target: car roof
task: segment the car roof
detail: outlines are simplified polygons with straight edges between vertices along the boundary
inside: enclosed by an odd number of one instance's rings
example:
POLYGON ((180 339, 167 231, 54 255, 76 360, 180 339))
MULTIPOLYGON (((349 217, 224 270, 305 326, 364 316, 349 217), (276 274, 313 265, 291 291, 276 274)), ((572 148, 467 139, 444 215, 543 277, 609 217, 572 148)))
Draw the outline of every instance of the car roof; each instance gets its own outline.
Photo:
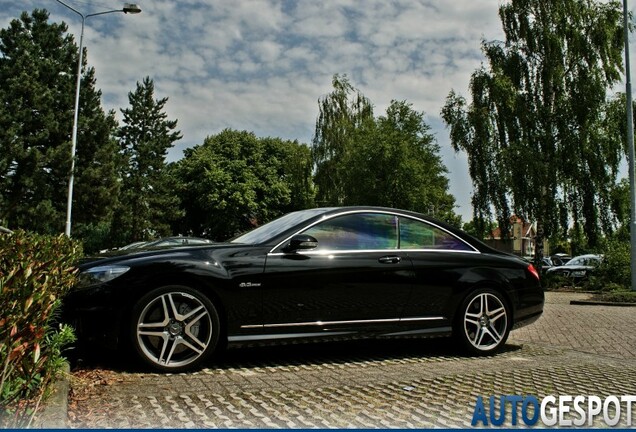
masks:
MULTIPOLYGON (((472 246, 476 248, 481 252, 499 254, 503 253, 495 249, 476 238, 453 226, 443 221, 427 215, 413 211, 396 208, 377 206, 340 206, 338 207, 323 207, 308 209, 317 213, 315 219, 327 216, 343 214, 350 212, 355 213, 368 211, 370 212, 395 213, 423 220, 429 222, 438 226, 467 242, 472 246)), ((300 210, 301 212, 306 210, 300 210)))

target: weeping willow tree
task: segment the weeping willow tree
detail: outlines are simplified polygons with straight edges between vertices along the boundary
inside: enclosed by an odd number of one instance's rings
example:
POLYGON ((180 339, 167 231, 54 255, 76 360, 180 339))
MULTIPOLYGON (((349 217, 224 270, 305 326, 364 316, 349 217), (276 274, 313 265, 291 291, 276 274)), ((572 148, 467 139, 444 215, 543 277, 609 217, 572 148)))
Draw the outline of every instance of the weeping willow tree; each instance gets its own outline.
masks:
POLYGON ((341 163, 348 155, 356 136, 356 131, 367 122, 374 120, 372 104, 368 99, 352 86, 347 77, 335 74, 332 81, 333 91, 319 101, 319 111, 312 146, 312 158, 316 168, 314 182, 317 188, 316 202, 323 205, 342 205, 346 197, 345 186, 346 167, 341 163))
POLYGON ((586 234, 589 247, 596 247, 602 233, 612 229, 610 197, 624 150, 623 141, 616 118, 609 111, 608 90, 621 78, 622 60, 622 11, 619 3, 587 0, 511 0, 500 6, 499 13, 505 35, 505 41, 483 42, 481 47, 488 63, 473 72, 470 83, 471 102, 451 90, 441 114, 449 129, 454 150, 467 152, 470 173, 474 186, 473 204, 475 221, 487 221, 493 210, 504 232, 508 232, 509 216, 516 214, 538 222, 537 257, 542 253, 542 236, 563 235, 572 221, 576 231, 586 234))

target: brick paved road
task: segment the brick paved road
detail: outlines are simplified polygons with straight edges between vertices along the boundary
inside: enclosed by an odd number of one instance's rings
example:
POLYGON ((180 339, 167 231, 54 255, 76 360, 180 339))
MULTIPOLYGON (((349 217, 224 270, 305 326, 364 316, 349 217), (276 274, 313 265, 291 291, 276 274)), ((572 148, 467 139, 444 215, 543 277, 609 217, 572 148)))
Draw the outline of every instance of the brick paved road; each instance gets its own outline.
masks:
POLYGON ((510 342, 530 342, 543 345, 556 346, 583 352, 599 354, 617 358, 636 359, 636 308, 630 307, 602 306, 578 306, 569 304, 569 300, 579 300, 590 297, 586 294, 564 293, 548 293, 547 302, 544 316, 534 324, 511 333, 510 342))
POLYGON ((371 341, 231 350, 225 358, 196 373, 169 375, 124 371, 116 360, 99 367, 87 364, 73 372, 69 426, 77 428, 111 427, 126 428, 146 427, 283 428, 465 427, 470 425, 477 396, 511 394, 534 395, 540 398, 547 395, 636 395, 636 308, 568 305, 577 294, 548 293, 544 317, 532 326, 512 332, 506 351, 490 358, 470 358, 459 356, 450 341, 444 339, 426 340, 371 341))

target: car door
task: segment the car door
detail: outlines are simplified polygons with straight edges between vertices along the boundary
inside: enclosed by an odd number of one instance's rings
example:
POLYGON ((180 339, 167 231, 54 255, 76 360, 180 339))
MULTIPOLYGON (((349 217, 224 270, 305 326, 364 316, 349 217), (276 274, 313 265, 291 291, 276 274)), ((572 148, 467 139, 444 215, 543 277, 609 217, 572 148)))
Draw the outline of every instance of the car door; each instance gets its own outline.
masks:
POLYGON ((397 322, 410 291, 412 280, 414 276, 412 266, 406 254, 398 249, 398 232, 397 217, 390 214, 371 212, 358 212, 339 215, 320 222, 298 233, 310 236, 317 240, 317 247, 313 250, 284 252, 284 244, 268 255, 263 280, 263 310, 264 324, 273 328, 312 327, 354 327, 397 322))
POLYGON ((473 259, 477 264, 481 255, 471 246, 457 237, 432 223, 413 218, 399 217, 400 250, 406 252, 413 265, 414 270, 413 291, 403 312, 403 321, 416 320, 420 323, 430 322, 431 326, 438 326, 441 321, 446 321, 451 312, 450 307, 453 297, 457 294, 454 290, 463 274, 463 269, 467 264, 467 254, 474 254, 473 259))

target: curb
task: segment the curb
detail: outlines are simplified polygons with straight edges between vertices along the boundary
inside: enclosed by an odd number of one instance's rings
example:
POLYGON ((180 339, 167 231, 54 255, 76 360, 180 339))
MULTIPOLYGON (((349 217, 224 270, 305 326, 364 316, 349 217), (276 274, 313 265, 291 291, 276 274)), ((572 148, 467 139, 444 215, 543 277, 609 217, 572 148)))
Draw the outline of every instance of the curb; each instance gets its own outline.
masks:
POLYGON ((636 303, 630 303, 610 302, 604 301, 582 300, 571 300, 569 305, 585 305, 592 306, 596 305, 601 306, 607 306, 628 307, 636 307, 636 303))
POLYGON ((70 365, 66 361, 60 372, 59 378, 53 383, 51 394, 42 406, 39 414, 37 414, 34 424, 34 428, 55 429, 68 429, 67 421, 68 417, 68 396, 70 388, 70 384, 69 380, 70 374, 70 365))

